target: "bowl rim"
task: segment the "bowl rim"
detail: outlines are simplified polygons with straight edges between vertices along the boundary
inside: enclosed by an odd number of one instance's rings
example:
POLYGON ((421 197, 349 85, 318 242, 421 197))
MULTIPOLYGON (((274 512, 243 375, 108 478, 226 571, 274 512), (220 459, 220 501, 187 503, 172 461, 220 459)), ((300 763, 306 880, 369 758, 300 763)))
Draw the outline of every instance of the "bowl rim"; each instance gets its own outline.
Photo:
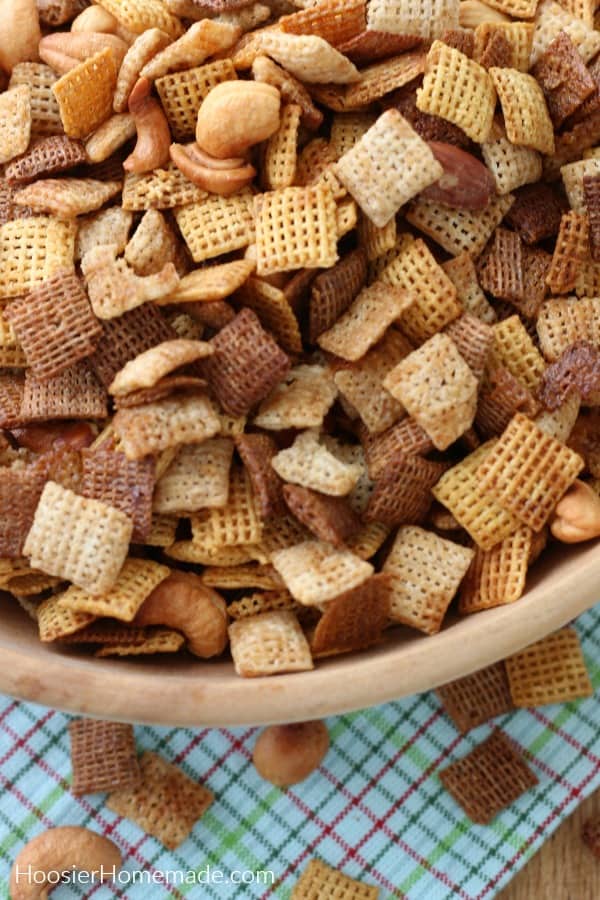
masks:
MULTIPOLYGON (((455 620, 434 636, 421 635, 412 629, 395 630, 394 638, 366 652, 325 659, 312 671, 245 680, 234 674, 231 663, 202 663, 197 678, 194 661, 165 666, 165 661, 141 665, 125 660, 102 660, 47 649, 32 631, 19 647, 18 631, 24 634, 22 617, 17 621, 9 607, 0 634, 0 691, 15 698, 35 702, 67 712, 139 723, 188 727, 257 725, 322 718, 384 703, 436 687, 500 660, 563 626, 600 600, 600 543, 565 550, 552 548, 549 558, 534 567, 528 589, 519 601, 455 620)), ((15 603, 15 612, 23 615, 15 603)))

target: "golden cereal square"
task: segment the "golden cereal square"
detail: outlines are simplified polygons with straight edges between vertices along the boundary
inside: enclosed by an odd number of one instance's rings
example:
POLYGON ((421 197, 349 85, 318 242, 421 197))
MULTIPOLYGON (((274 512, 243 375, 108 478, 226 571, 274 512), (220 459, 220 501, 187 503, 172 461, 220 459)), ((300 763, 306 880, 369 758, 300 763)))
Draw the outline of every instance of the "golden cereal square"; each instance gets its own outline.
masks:
POLYGON ((145 600, 152 592, 171 572, 168 568, 151 560, 128 558, 125 562, 114 585, 101 595, 93 595, 78 586, 72 585, 60 596, 59 607, 75 613, 85 612, 100 617, 109 617, 125 622, 131 622, 145 600))
POLYGON ((327 900, 335 898, 341 900, 378 900, 379 894, 378 888, 353 879, 326 864, 318 859, 312 859, 296 884, 291 896, 291 900, 327 900))
POLYGON ((344 549, 338 549, 323 541, 307 541, 279 551, 273 554, 272 561, 294 599, 306 606, 312 606, 324 603, 345 592, 359 586, 373 574, 374 570, 372 565, 344 549))
POLYGON ((73 270, 76 228, 74 222, 61 222, 57 220, 42 216, 23 219, 17 219, 0 226, 0 298, 17 297, 36 287, 60 270, 64 269, 73 270))
POLYGON ((522 526, 487 551, 477 548, 475 557, 461 587, 459 595, 459 611, 464 614, 474 613, 480 610, 516 602, 523 594, 533 541, 533 531, 527 526, 522 526))
POLYGON ((201 262, 248 246, 254 239, 253 195, 248 189, 226 197, 211 195, 199 202, 179 207, 175 211, 176 222, 195 262, 201 262))
POLYGON ((297 671, 305 671, 314 668, 308 643, 294 613, 288 610, 275 610, 240 619, 229 626, 229 633, 232 657, 237 674, 243 677, 258 677, 297 671))
POLYGON ((571 627, 566 627, 529 646, 522 651, 506 659, 505 662, 512 699, 516 707, 530 707, 555 703, 563 703, 593 695, 593 690, 577 632, 571 627))
POLYGON ((110 48, 106 49, 85 60, 65 74, 53 85, 52 90, 58 103, 65 132, 71 138, 85 138, 99 127, 112 113, 112 104, 117 78, 117 70, 114 53, 110 48))
POLYGON ((546 154, 554 154, 554 131, 542 89, 533 76, 515 69, 491 67, 489 73, 498 94, 502 108, 507 137, 514 144, 531 148, 546 154))

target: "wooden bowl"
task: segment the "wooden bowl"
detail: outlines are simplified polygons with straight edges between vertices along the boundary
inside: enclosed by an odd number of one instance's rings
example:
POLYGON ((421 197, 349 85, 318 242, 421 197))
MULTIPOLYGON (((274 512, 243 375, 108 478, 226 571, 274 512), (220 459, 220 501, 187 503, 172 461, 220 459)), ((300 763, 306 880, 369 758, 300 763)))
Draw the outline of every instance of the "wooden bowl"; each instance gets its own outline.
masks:
POLYGON ((600 543, 553 549, 532 571, 526 595, 516 603, 462 618, 449 616, 443 631, 431 638, 404 628, 390 629, 383 644, 365 653, 335 657, 317 664, 315 671, 266 678, 242 679, 236 676, 230 661, 211 663, 192 659, 100 660, 73 650, 61 650, 39 643, 34 624, 9 598, 2 599, 0 607, 0 692, 73 712, 135 722, 189 726, 254 725, 317 718, 370 706, 436 687, 501 659, 564 625, 600 600, 600 543))

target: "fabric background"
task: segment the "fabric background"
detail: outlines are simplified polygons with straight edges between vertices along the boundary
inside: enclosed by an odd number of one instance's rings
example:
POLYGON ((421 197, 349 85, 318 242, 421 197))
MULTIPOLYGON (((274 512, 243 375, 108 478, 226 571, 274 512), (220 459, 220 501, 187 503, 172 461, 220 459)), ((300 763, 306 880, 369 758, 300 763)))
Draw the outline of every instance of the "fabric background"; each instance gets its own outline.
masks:
POLYGON ((7 880, 13 859, 25 842, 53 825, 80 824, 107 835, 117 843, 125 858, 124 869, 159 873, 217 868, 228 878, 230 872, 272 870, 276 885, 227 883, 191 885, 64 886, 57 890, 57 898, 122 897, 138 900, 170 898, 286 898, 310 858, 317 856, 351 876, 379 886, 381 899, 391 896, 416 900, 491 900, 583 799, 600 784, 600 604, 576 621, 596 695, 580 702, 520 711, 495 720, 521 747, 540 783, 486 827, 472 825, 439 783, 438 770, 463 755, 488 735, 491 727, 484 725, 462 738, 444 714, 435 693, 428 693, 329 720, 331 748, 321 769, 303 783, 283 792, 262 781, 252 767, 251 752, 258 729, 181 729, 136 726, 138 748, 155 750, 213 789, 215 802, 177 852, 167 852, 156 840, 106 809, 104 794, 77 798, 69 793, 70 768, 67 714, 0 697, 0 895, 8 897, 7 880))

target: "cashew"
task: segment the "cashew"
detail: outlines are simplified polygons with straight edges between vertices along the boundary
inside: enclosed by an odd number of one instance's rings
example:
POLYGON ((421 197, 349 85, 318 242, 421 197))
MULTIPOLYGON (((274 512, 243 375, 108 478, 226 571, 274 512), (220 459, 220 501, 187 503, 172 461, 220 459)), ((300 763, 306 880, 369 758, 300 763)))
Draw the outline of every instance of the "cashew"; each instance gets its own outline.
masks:
POLYGON ((576 543, 592 539, 600 536, 600 497, 589 485, 577 479, 556 506, 551 523, 551 531, 554 537, 565 543, 576 543))
POLYGON ((180 571, 171 574, 149 595, 138 612, 135 621, 136 625, 165 625, 183 633, 187 640, 187 646, 190 652, 200 657, 207 658, 221 654, 227 645, 227 629, 228 619, 225 602, 219 594, 204 584, 200 577, 192 573, 180 571))
POLYGON ((279 787, 289 786, 305 779, 320 765, 329 748, 329 734, 323 721, 310 721, 301 723, 271 726, 265 729, 258 738, 253 753, 253 762, 259 774, 266 780, 279 787))
POLYGON ((137 142, 134 151, 123 163, 123 167, 126 171, 141 174, 166 165, 169 161, 169 150, 171 142, 171 137, 168 122, 159 102, 150 96, 153 84, 146 78, 139 78, 129 97, 129 111, 134 118, 137 132, 137 142))
POLYGON ((38 48, 41 36, 38 10, 36 0, 0 0, 0 67, 10 74, 15 66, 20 62, 35 61, 39 59, 38 48))
POLYGON ((114 34, 87 32, 82 33, 58 32, 43 37, 39 43, 39 54, 41 59, 58 73, 62 75, 79 65, 83 61, 108 47, 112 50, 117 68, 120 67, 127 51, 127 44, 114 34))
POLYGON ((37 836, 24 847, 16 858, 11 872, 10 885, 10 900, 45 900, 48 895, 48 885, 52 885, 51 878, 56 878, 56 873, 69 872, 77 870, 93 873, 104 880, 115 870, 121 868, 122 858, 119 849, 111 840, 84 827, 64 826, 50 829, 37 836), (36 883, 29 877, 28 872, 35 873, 39 880, 39 873, 46 873, 46 880, 42 883, 36 883))
POLYGON ((170 157, 179 170, 191 181, 209 192, 225 196, 235 193, 250 184, 257 171, 248 163, 233 168, 209 167, 199 160, 208 156, 202 152, 196 156, 197 144, 192 144, 186 147, 174 143, 170 148, 170 157))
POLYGON ((241 155, 254 145, 267 139, 280 128, 280 94, 276 87, 262 82, 234 80, 221 83, 212 88, 202 103, 198 115, 196 133, 196 139, 199 146, 213 157, 226 158, 241 155))

